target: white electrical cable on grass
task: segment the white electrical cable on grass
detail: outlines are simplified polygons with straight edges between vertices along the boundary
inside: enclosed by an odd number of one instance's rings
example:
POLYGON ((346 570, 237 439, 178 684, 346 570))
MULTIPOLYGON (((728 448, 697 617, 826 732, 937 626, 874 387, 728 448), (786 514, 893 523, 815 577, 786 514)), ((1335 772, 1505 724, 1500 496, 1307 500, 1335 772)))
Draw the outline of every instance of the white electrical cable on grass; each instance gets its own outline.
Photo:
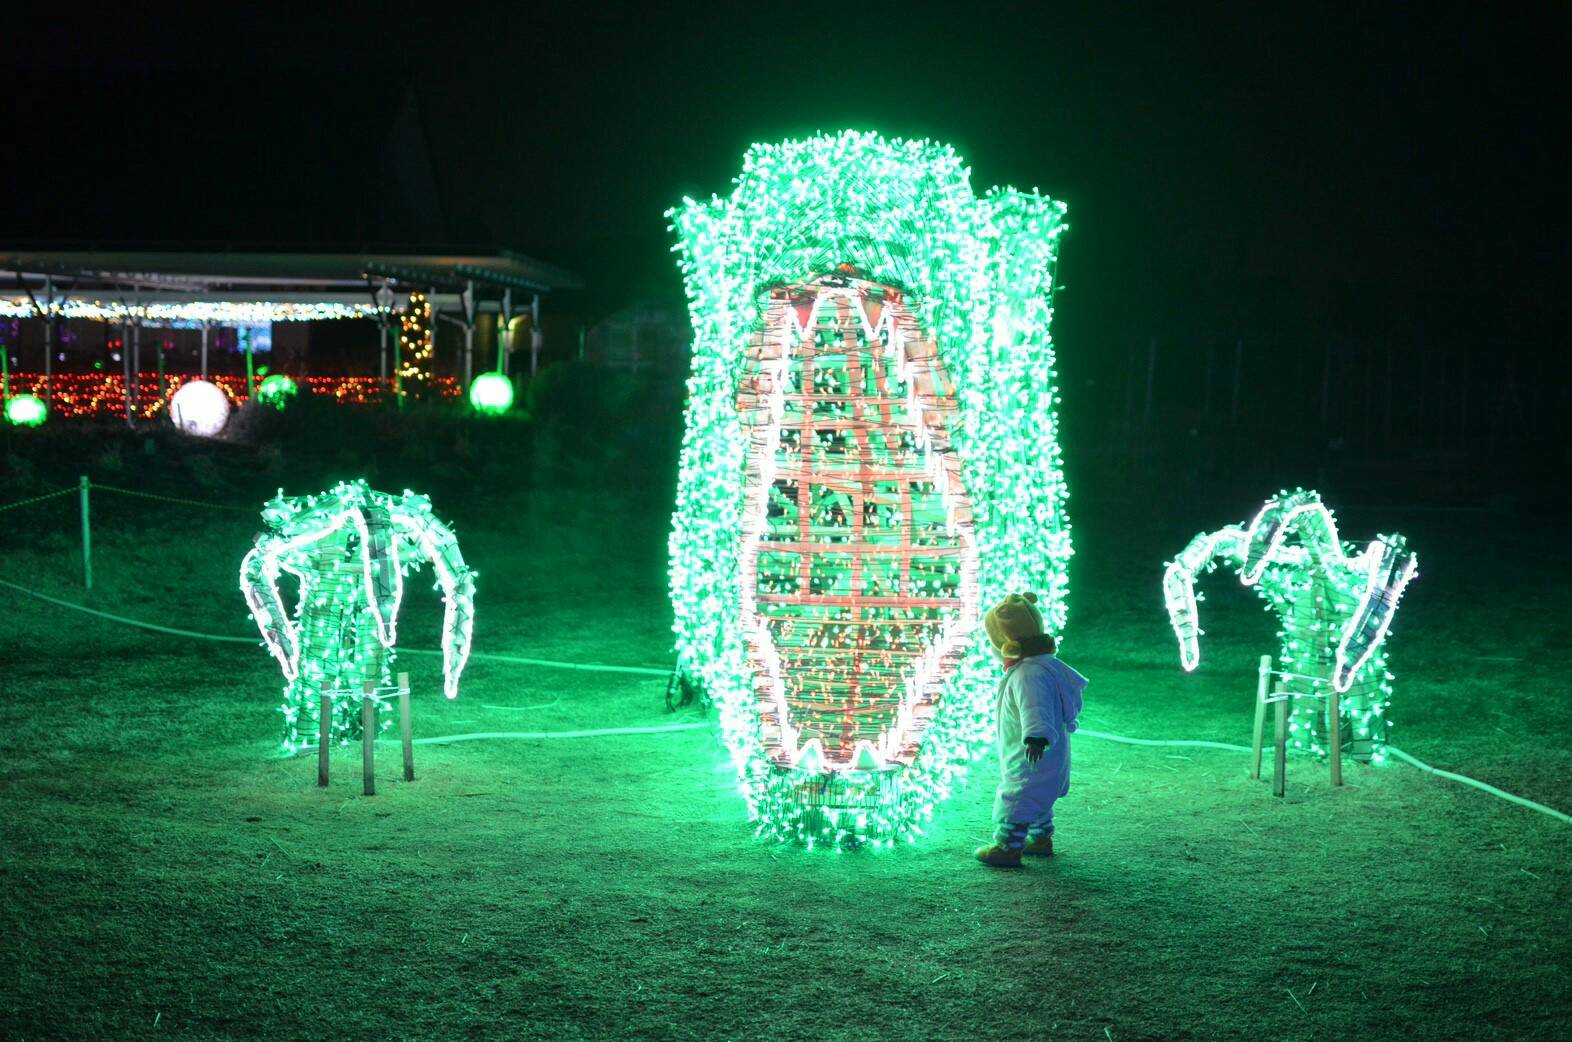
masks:
POLYGON ((497 739, 563 739, 652 734, 695 730, 710 727, 709 723, 701 721, 681 724, 604 728, 566 731, 492 732, 472 733, 413 739, 413 745, 436 745, 470 741, 497 739))
POLYGON ((1154 740, 1134 738, 1095 730, 1081 728, 1073 733, 1131 745, 1153 747, 1179 747, 1210 748, 1231 751, 1252 752, 1250 747, 1226 743, 1202 740, 1154 740))
POLYGON ((49 603, 125 625, 162 633, 212 641, 257 644, 259 639, 207 634, 162 626, 111 614, 68 601, 43 594, 7 580, 0 579, 0 586, 7 587, 49 603))
POLYGON ((1521 797, 1496 787, 1464 775, 1436 768, 1389 744, 1386 749, 1389 753, 1422 770, 1453 781, 1473 787, 1510 802, 1541 812, 1568 824, 1572 824, 1572 816, 1543 804, 1521 797))
MULTIPOLYGON (((670 676, 672 670, 653 667, 612 665, 592 663, 582 663, 479 652, 468 655, 471 660, 496 662, 506 664, 540 666, 548 668, 655 676, 666 678, 670 676)), ((441 655, 442 651, 427 649, 400 649, 399 654, 441 655)))
MULTIPOLYGON (((526 740, 591 738, 678 732, 709 728, 709 722, 702 721, 680 724, 622 727, 558 731, 480 732, 412 739, 412 745, 439 745, 473 741, 499 739, 521 739, 526 740)), ((307 744, 282 755, 287 758, 309 752, 315 752, 319 747, 314 744, 307 744)), ((401 742, 400 738, 380 737, 377 742, 390 744, 401 742)), ((345 748, 354 746, 352 741, 345 748)))
MULTIPOLYGON (((260 638, 209 634, 167 627, 96 610, 77 603, 43 594, 16 583, 0 578, 0 585, 55 605, 132 627, 189 638, 220 642, 242 643, 254 645, 260 644, 260 638)), ((469 658, 474 660, 572 670, 647 675, 667 678, 671 670, 661 668, 573 662, 486 653, 472 653, 469 658)), ((439 655, 444 654, 439 649, 400 649, 400 654, 439 655)))

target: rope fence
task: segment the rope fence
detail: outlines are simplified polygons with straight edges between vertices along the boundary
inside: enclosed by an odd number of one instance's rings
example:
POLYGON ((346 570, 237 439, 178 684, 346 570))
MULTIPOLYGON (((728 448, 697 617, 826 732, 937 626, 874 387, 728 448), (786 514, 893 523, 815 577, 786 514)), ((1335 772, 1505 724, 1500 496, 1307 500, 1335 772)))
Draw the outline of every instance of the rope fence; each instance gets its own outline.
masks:
MULTIPOLYGON (((65 488, 0 506, 2 513, 78 493, 80 500, 83 546, 84 589, 92 590, 92 572, 89 493, 93 489, 148 499, 224 511, 251 512, 249 508, 165 496, 105 485, 94 485, 83 475, 77 489, 65 488)), ((710 725, 702 723, 604 728, 572 731, 488 732, 429 737, 416 740, 414 744, 433 745, 496 739, 556 739, 669 733, 701 729, 710 725)), ((73 611, 137 629, 210 642, 260 644, 259 638, 212 634, 161 625, 110 613, 40 592, 10 580, 0 579, 0 587, 73 611)), ((508 665, 668 678, 670 668, 578 662, 489 653, 471 653, 470 659, 508 665)), ((1393 756, 1424 772, 1474 788, 1508 802, 1549 816, 1565 824, 1572 825, 1572 815, 1459 773, 1439 769, 1394 746, 1386 746, 1393 756)), ((1252 753, 1252 747, 1213 741, 1181 739, 1144 739, 1084 728, 1077 734, 1131 746, 1197 748, 1252 753)), ((404 649, 405 654, 442 655, 439 649, 404 649)))
POLYGON ((78 490, 72 489, 61 489, 34 497, 6 504, 0 505, 0 513, 21 508, 71 494, 78 490))

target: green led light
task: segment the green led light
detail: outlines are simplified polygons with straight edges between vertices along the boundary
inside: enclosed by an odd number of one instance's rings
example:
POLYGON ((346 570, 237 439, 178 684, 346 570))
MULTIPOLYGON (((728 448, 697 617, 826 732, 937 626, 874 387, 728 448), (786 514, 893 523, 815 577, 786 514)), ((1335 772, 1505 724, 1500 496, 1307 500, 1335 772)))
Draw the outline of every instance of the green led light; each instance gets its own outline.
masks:
POLYGON ((44 423, 49 410, 43 400, 33 394, 22 394, 10 398, 5 407, 5 416, 8 422, 17 426, 35 427, 44 423))
MULTIPOLYGON (((1280 620, 1278 670, 1288 692, 1309 696, 1339 694, 1349 755, 1378 762, 1385 760, 1392 675, 1387 671, 1384 642, 1404 588, 1417 574, 1417 558, 1401 535, 1380 536, 1361 549, 1340 539, 1333 516, 1315 492, 1299 489, 1270 498, 1249 524, 1197 535, 1168 567, 1163 580, 1165 600, 1185 671, 1194 671, 1200 660, 1197 577, 1224 561, 1239 572, 1242 583, 1253 588, 1280 620)), ((1325 757, 1329 735, 1325 703, 1309 697, 1294 699, 1290 729, 1294 746, 1325 757)))
POLYGON ((299 389, 295 381, 285 374, 273 374, 265 377, 259 384, 256 394, 258 400, 281 411, 287 406, 288 402, 298 394, 299 389))
POLYGON ((973 640, 979 606, 1024 589, 1040 591, 1049 630, 1064 630, 1070 537, 1057 428, 1050 290, 1065 204, 1005 187, 976 196, 960 158, 943 145, 849 132, 750 148, 731 195, 670 210, 696 337, 670 549, 670 577, 680 668, 714 705, 759 834, 835 846, 915 838, 959 780, 967 761, 990 744, 998 666, 985 642, 973 640), (814 676, 808 659, 835 663, 826 679, 814 676))
POLYGON ((343 742, 360 735, 359 703, 365 682, 389 689, 404 576, 424 564, 432 565, 445 606, 442 642, 445 696, 454 699, 471 644, 475 573, 466 566, 452 530, 434 517, 428 498, 406 491, 399 496, 373 491, 362 481, 353 481, 314 496, 274 498, 262 511, 267 528, 241 563, 240 586, 265 643, 282 668, 286 682, 283 705, 284 745, 291 750, 303 747, 318 733, 322 694, 333 694, 332 740, 343 742), (300 583, 293 616, 286 610, 278 587, 282 572, 294 576, 300 583))
POLYGON ((497 415, 507 412, 512 406, 514 399, 514 389, 511 381, 501 373, 489 372, 480 375, 474 379, 469 392, 469 399, 473 407, 479 412, 490 415, 497 415))

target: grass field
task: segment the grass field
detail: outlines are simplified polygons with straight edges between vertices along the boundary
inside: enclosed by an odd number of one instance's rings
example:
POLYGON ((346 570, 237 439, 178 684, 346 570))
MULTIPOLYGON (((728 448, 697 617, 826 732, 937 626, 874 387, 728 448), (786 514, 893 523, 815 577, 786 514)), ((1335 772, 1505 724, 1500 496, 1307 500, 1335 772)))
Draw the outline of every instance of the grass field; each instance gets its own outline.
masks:
MULTIPOLYGON (((276 757, 279 674, 262 648, 167 637, 101 622, 0 589, 0 1000, 7 1038, 472 1039, 1561 1039, 1572 1011, 1572 827, 1404 766, 1352 767, 1341 791, 1308 759, 1292 761, 1286 799, 1247 779, 1244 754, 1076 740, 1073 793, 1060 804, 1059 857, 1012 873, 985 870, 969 858, 987 828, 991 765, 984 761, 920 846, 886 852, 810 852, 753 840, 721 746, 708 730, 590 739, 475 742, 417 748, 417 782, 402 783, 395 746, 383 747, 376 797, 360 796, 358 751, 338 755, 332 787, 318 790, 312 761, 276 757)), ((479 573, 476 650, 582 661, 666 665, 670 646, 663 570, 667 486, 614 444, 589 480, 565 474, 547 435, 436 427, 336 451, 309 437, 211 449, 104 433, 95 440, 45 432, 9 444, 0 503, 89 472, 96 481, 254 508, 278 484, 299 493, 351 475, 429 490, 479 573)), ((1421 758, 1563 809, 1572 808, 1572 623, 1565 518, 1396 508, 1339 511, 1350 537, 1400 528, 1422 560, 1393 630, 1395 743, 1421 758)), ((1221 574, 1211 580, 1201 670, 1181 673, 1157 589, 1161 563, 1199 529, 1237 520, 1273 488, 1151 504, 1107 482, 1076 490, 1077 549, 1065 658, 1091 677, 1084 726, 1139 737, 1247 741, 1256 656, 1273 650, 1273 624, 1251 595, 1221 574)), ((87 597, 76 584, 76 519, 70 498, 0 515, 0 576, 120 614, 209 633, 248 634, 234 576, 257 516, 96 493, 97 588, 87 597)), ((472 663, 457 703, 439 697, 435 658, 411 655, 417 736, 701 721, 699 709, 665 713, 662 679, 472 663)), ((440 607, 427 582, 414 582, 400 629, 407 647, 434 647, 440 607)))

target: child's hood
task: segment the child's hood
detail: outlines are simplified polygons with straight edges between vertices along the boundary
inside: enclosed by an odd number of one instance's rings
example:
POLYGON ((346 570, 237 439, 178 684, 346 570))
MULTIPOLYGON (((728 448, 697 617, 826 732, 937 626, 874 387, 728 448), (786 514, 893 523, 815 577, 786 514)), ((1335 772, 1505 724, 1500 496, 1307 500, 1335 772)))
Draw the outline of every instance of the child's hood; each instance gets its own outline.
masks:
POLYGON ((1049 673, 1051 685, 1060 701, 1060 709, 1066 732, 1074 732, 1078 728, 1077 718, 1083 707, 1083 691, 1089 682, 1087 678, 1052 654, 1027 658, 1023 663, 1031 663, 1049 673))

